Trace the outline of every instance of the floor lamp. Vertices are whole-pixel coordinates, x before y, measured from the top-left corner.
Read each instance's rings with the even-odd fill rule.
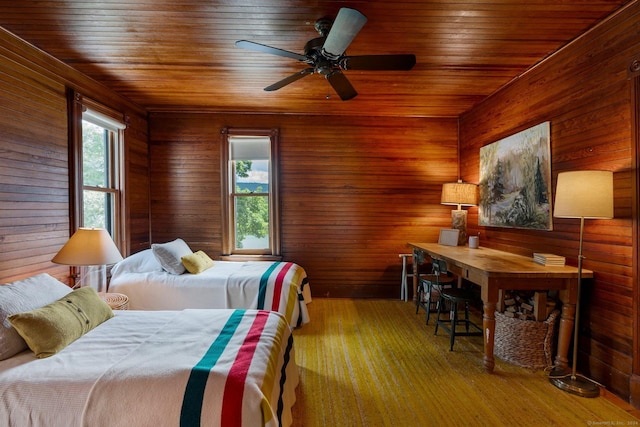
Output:
[[[574,328],[573,356],[571,373],[558,372],[558,367],[552,371],[549,377],[551,383],[563,390],[584,397],[596,397],[600,394],[598,385],[591,380],[576,373],[577,363],[580,304],[582,279],[583,243],[584,219],[598,219],[613,218],[613,174],[609,171],[573,171],[559,173],[557,181],[554,212],[554,217],[565,218],[580,218],[580,229],[578,263],[578,279],[576,308]]]
[[[102,266],[117,263],[123,259],[119,251],[108,232],[102,228],[79,228],[59,251],[52,260],[54,263],[73,266]],[[73,274],[74,287],[83,286],[79,274]]]

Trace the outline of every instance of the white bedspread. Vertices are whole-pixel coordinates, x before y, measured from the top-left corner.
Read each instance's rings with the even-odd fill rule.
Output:
[[[56,355],[45,359],[36,359],[29,350],[0,363],[0,420],[8,426],[137,426],[192,425],[198,418],[203,426],[235,425],[240,426],[287,426],[291,424],[291,407],[295,401],[295,388],[298,382],[298,373],[294,358],[290,328],[279,313],[251,310],[185,310],[176,312],[160,311],[118,311],[114,317],[83,336]]]
[[[145,250],[131,256],[113,267],[109,291],[127,295],[129,299],[129,308],[135,310],[179,310],[189,308],[246,308],[271,310],[283,313],[292,328],[309,322],[309,315],[306,305],[312,300],[305,270],[297,264],[288,262],[241,262],[215,261],[213,267],[201,273],[176,275],[165,272],[156,260],[151,250]]]

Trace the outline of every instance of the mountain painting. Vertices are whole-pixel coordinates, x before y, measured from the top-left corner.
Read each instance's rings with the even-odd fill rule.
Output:
[[[478,213],[479,225],[487,226],[547,230],[552,230],[550,146],[550,122],[545,122],[480,148],[480,176],[479,191],[480,197]]]

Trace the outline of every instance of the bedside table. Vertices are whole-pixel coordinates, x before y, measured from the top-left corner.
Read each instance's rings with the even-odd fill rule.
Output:
[[[99,292],[98,295],[110,306],[112,310],[128,310],[128,298],[126,295],[119,293],[111,293]]]

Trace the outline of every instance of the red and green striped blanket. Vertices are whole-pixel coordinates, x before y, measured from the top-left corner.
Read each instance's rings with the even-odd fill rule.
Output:
[[[191,426],[288,426],[291,421],[290,407],[295,399],[294,389],[298,381],[298,375],[293,356],[293,339],[289,327],[282,314],[260,310],[185,310],[178,312],[163,328],[142,340],[137,348],[105,371],[93,387],[85,407],[83,422],[85,426],[107,425],[112,426],[154,426],[158,425]]]

